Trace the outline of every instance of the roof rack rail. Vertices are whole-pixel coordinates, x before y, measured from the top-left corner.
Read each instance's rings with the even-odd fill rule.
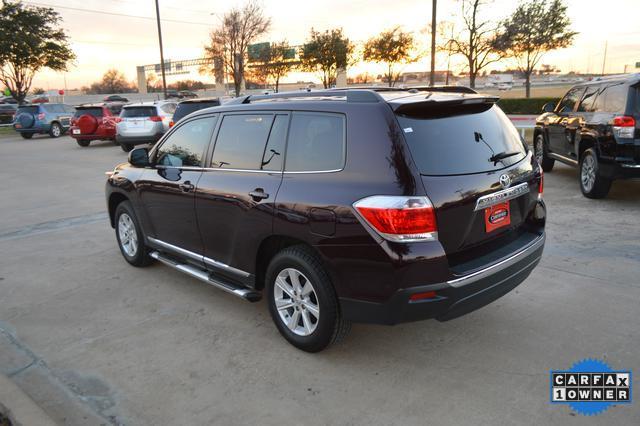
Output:
[[[374,91],[370,90],[354,89],[325,89],[327,90],[307,91],[300,92],[296,91],[276,93],[267,95],[246,95],[235,98],[225,104],[232,105],[247,104],[256,101],[282,99],[309,98],[345,98],[348,103],[375,103],[385,101],[382,97]]]
[[[424,86],[402,87],[369,86],[356,88],[359,90],[371,90],[376,92],[405,91],[410,93],[414,93],[423,91],[440,92],[462,93],[473,94],[478,93],[475,90],[465,86],[460,86],[444,85],[442,86]],[[356,90],[353,88],[341,88],[333,90]]]

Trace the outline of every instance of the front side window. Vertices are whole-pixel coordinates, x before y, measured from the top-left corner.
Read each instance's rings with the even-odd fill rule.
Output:
[[[294,113],[292,117],[288,141],[285,170],[290,172],[311,171],[329,171],[342,169],[345,162],[345,119],[342,115],[305,112],[303,113]]]
[[[156,164],[169,167],[201,167],[204,154],[209,143],[213,129],[216,123],[217,117],[205,117],[189,121],[178,127],[166,138],[158,149],[156,155]]]
[[[229,115],[224,117],[219,131],[214,150],[211,167],[225,169],[259,170],[263,169],[265,148],[271,129],[274,117],[270,114],[248,114],[246,115]]]
[[[568,113],[573,111],[574,107],[580,96],[584,90],[584,87],[577,87],[570,90],[564,97],[557,106],[556,111],[560,113]]]

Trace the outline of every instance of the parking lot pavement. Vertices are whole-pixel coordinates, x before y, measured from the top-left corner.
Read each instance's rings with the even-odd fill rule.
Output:
[[[38,357],[68,396],[84,404],[91,413],[107,422],[140,425],[163,424],[378,424],[382,425],[431,424],[509,424],[628,425],[640,423],[640,403],[610,408],[604,415],[586,419],[571,413],[568,407],[549,404],[549,369],[569,369],[574,362],[591,356],[605,359],[615,370],[640,368],[640,278],[640,182],[615,182],[608,200],[589,200],[580,195],[575,170],[561,165],[545,176],[545,195],[549,214],[547,247],[541,264],[519,288],[483,309],[448,323],[429,321],[391,327],[355,325],[345,342],[317,355],[303,353],[286,344],[273,326],[264,302],[252,305],[157,264],[142,270],[127,266],[117,249],[113,232],[104,218],[103,173],[127,156],[107,141],[81,149],[68,136],[56,140],[40,137],[27,141],[16,138],[0,138],[0,200],[0,328],[13,335],[14,343]],[[65,423],[65,410],[54,394],[60,387],[36,388],[30,364],[13,373],[13,380],[28,391],[41,389],[33,396],[57,422]],[[12,344],[0,344],[0,370],[5,368],[1,351]]]

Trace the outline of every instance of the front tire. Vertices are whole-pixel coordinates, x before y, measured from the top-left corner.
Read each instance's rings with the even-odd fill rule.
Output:
[[[541,166],[544,172],[549,172],[552,170],[555,163],[555,160],[548,157],[544,136],[542,133],[538,133],[534,141],[534,153],[536,158],[538,162]]]
[[[91,141],[89,140],[77,140],[77,144],[82,147],[88,147]]]
[[[136,216],[131,204],[129,201],[123,201],[117,207],[115,213],[115,228],[118,245],[123,256],[127,262],[136,267],[146,266],[152,263],[153,259],[149,255],[149,248],[145,245],[145,240]]]
[[[31,133],[21,132],[20,134],[22,138],[27,139],[32,139],[33,135],[33,133]]]
[[[63,130],[60,124],[56,122],[52,123],[50,129],[49,134],[51,138],[57,138],[61,136],[63,132]]]
[[[599,162],[595,148],[588,148],[582,155],[580,159],[580,176],[580,187],[583,194],[586,198],[598,199],[606,197],[610,189],[613,180],[601,176]]]
[[[328,274],[315,254],[306,246],[294,246],[285,249],[277,254],[272,260],[267,269],[265,286],[267,291],[269,309],[273,320],[282,336],[295,347],[307,352],[318,352],[339,341],[347,334],[351,324],[343,319],[336,294]]]

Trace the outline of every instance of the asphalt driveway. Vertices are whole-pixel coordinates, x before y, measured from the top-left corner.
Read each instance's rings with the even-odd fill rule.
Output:
[[[252,305],[160,265],[138,270],[122,260],[105,214],[104,172],[126,159],[125,153],[108,142],[97,142],[83,149],[70,138],[35,137],[31,140],[0,136],[0,371],[10,376],[58,422],[70,424],[187,425],[213,424],[398,425],[450,424],[455,425],[510,425],[514,424],[621,425],[640,424],[640,403],[611,408],[600,416],[588,418],[572,414],[569,407],[549,404],[549,369],[568,369],[576,361],[592,357],[604,359],[615,369],[631,369],[640,374],[640,182],[616,182],[606,200],[588,200],[580,194],[575,169],[560,165],[545,177],[545,196],[549,213],[547,246],[541,264],[519,288],[487,307],[451,322],[428,321],[391,327],[355,325],[345,342],[315,356],[294,349],[279,336],[264,302]]]

